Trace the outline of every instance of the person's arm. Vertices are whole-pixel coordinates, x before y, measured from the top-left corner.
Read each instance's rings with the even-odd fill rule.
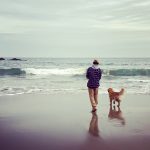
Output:
[[[99,81],[101,79],[102,75],[102,70],[100,68],[99,73]]]
[[[86,78],[89,79],[89,69],[87,69],[86,74]]]

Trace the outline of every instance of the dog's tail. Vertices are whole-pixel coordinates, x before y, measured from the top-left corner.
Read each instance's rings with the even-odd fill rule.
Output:
[[[123,95],[124,93],[124,89],[122,88],[119,93],[119,95]]]

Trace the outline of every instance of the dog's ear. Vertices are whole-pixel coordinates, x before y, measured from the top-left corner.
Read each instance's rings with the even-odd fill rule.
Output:
[[[113,89],[111,88],[109,88],[108,91],[109,93],[113,93]]]

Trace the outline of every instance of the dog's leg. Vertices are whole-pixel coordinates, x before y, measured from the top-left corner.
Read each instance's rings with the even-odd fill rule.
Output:
[[[118,100],[118,107],[120,107],[120,100]]]
[[[110,106],[112,106],[112,99],[110,97]]]
[[[110,101],[110,106],[112,106],[112,101]]]
[[[109,94],[110,106],[112,105],[112,100],[110,94]]]
[[[112,105],[111,97],[109,93],[110,106]]]
[[[113,104],[115,104],[115,100],[114,99]]]
[[[114,106],[113,105],[113,110],[116,111],[116,107]]]

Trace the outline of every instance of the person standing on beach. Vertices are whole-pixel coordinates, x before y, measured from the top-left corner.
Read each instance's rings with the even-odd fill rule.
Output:
[[[97,110],[98,100],[98,89],[100,85],[99,82],[101,78],[102,74],[102,72],[100,68],[99,69],[99,64],[98,60],[94,60],[93,63],[93,65],[87,69],[86,76],[86,77],[88,80],[87,84],[89,95],[90,100],[92,108],[92,112],[95,112]]]

